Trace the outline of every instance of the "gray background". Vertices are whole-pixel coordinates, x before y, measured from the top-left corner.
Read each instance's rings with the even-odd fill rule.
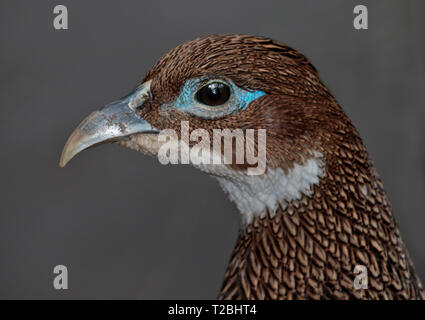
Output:
[[[297,48],[310,58],[331,90],[359,129],[383,179],[405,240],[421,277],[425,280],[425,212],[423,205],[425,194],[425,60],[424,23],[425,1],[168,1],[0,1],[0,145],[0,298],[215,298],[237,235],[239,215],[214,181],[189,166],[162,166],[156,160],[118,146],[110,145],[84,152],[63,169],[57,168],[60,152],[70,132],[91,111],[129,92],[159,57],[178,44],[201,35],[213,33],[244,33],[268,36]],[[367,4],[369,11],[369,31],[356,31],[353,27],[353,9],[356,4]],[[53,27],[53,7],[58,4],[68,5],[70,30],[56,31]],[[65,264],[69,271],[69,291],[57,291],[52,287],[54,265]]]

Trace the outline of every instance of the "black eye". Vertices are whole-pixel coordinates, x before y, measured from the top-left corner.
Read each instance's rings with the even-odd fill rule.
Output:
[[[196,97],[197,101],[206,105],[211,106],[218,106],[223,104],[229,99],[230,95],[230,88],[226,84],[219,82],[213,82],[203,87],[196,93]]]

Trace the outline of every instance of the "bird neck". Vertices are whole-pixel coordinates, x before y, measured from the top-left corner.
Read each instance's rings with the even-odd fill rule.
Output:
[[[356,163],[327,166],[326,176],[322,178],[320,184],[313,186],[313,192],[289,203],[284,209],[280,206],[272,215],[265,209],[264,215],[253,217],[252,221],[241,230],[226,273],[219,299],[334,299],[365,298],[374,299],[395,298],[404,299],[423,296],[421,285],[417,278],[402,242],[381,183],[369,161],[359,158]],[[357,290],[353,288],[355,275],[354,268],[358,265],[367,266],[369,290]]]

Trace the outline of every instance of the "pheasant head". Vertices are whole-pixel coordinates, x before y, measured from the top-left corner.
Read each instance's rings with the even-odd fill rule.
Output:
[[[381,182],[356,129],[319,77],[318,72],[306,57],[290,47],[266,38],[242,35],[215,35],[196,39],[172,49],[144,76],[139,86],[127,96],[91,114],[78,126],[65,145],[60,162],[61,167],[80,151],[98,144],[114,142],[173,163],[186,161],[217,179],[225,192],[236,205],[242,216],[241,231],[224,280],[220,298],[263,299],[293,299],[360,298],[365,299],[422,298],[423,292],[400,236]],[[360,288],[355,285],[355,268],[362,265],[367,275]]]

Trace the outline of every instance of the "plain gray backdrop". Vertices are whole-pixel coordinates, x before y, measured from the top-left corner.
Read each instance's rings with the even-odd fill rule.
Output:
[[[139,299],[174,298],[215,298],[237,235],[240,216],[214,180],[188,166],[162,166],[157,160],[115,145],[107,145],[79,154],[64,170],[58,167],[59,156],[66,139],[80,121],[92,111],[128,93],[161,55],[182,42],[210,33],[243,33],[267,36],[294,47],[310,58],[331,90],[358,128],[384,182],[403,236],[420,276],[425,279],[425,81],[425,1],[265,1],[68,1],[10,1],[0,0],[0,145],[0,298],[135,298]],[[358,4],[368,5],[369,13],[369,29],[360,31],[353,29],[353,7]],[[59,4],[67,5],[69,13],[69,30],[56,31],[53,27],[53,7]],[[53,267],[60,264],[67,265],[69,273],[69,290],[56,291],[53,287]]]

